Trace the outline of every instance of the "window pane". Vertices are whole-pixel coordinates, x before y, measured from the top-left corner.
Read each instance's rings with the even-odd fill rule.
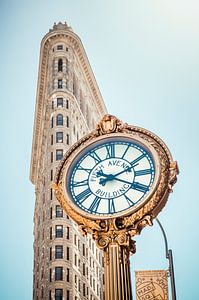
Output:
[[[63,143],[63,132],[56,132],[56,143]]]
[[[55,280],[63,280],[63,267],[55,267]]]
[[[63,298],[63,290],[61,289],[55,289],[55,300],[62,300]]]
[[[62,72],[62,68],[63,64],[62,59],[59,59],[58,62],[58,72]]]
[[[58,45],[57,48],[57,50],[63,50],[63,45]]]
[[[63,150],[61,149],[57,150],[56,151],[56,160],[61,160],[63,157]]]
[[[55,248],[55,258],[58,259],[62,259],[63,257],[63,246],[61,245],[56,245]]]
[[[63,125],[63,115],[62,114],[58,114],[56,120],[56,125],[57,125],[60,126],[58,125]]]
[[[60,205],[56,205],[56,217],[63,217],[63,211]]]
[[[63,237],[63,226],[61,225],[56,225],[56,236],[57,238],[62,237]]]
[[[57,98],[57,107],[63,107],[63,98]]]
[[[62,88],[62,79],[58,79],[58,88]]]

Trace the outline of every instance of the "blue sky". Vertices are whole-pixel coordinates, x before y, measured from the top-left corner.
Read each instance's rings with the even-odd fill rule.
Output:
[[[199,2],[192,0],[136,0],[100,0],[73,0],[14,1],[0,1],[1,70],[0,74],[1,90],[1,159],[1,172],[0,233],[1,238],[0,257],[0,287],[2,300],[10,300],[14,299],[27,300],[32,298],[32,284],[34,187],[29,181],[29,170],[39,55],[40,42],[45,33],[52,27],[54,22],[66,21],[81,38],[85,48],[109,113],[114,114],[125,122],[147,128],[161,137],[169,147],[174,158],[179,163],[180,173],[178,181],[165,209],[158,215],[168,236],[169,246],[173,251],[175,268],[177,296],[181,300],[197,300],[199,295],[198,274],[198,256],[199,240],[197,231],[199,206],[197,189],[198,185],[199,147],[198,135],[199,87]],[[137,245],[137,253],[131,258],[132,274],[134,270],[167,268],[168,265],[164,255],[164,243],[159,227],[155,223],[154,226],[143,230],[141,236],[136,237]]]

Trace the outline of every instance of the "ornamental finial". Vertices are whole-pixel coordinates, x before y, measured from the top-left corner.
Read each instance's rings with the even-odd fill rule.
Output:
[[[107,133],[120,132],[123,127],[124,126],[122,121],[119,120],[119,119],[112,115],[108,114],[107,113],[97,125],[97,129],[100,135],[107,134]]]

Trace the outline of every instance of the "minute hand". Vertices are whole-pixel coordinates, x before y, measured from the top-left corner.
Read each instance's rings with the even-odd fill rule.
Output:
[[[143,193],[147,193],[145,192],[149,191],[149,186],[147,186],[138,182],[128,182],[128,181],[117,178],[114,178],[114,180],[118,181],[131,185],[131,189],[132,188]]]
[[[114,175],[113,176],[114,178],[127,171],[128,171],[139,164],[139,163],[136,164],[131,166],[126,169],[121,171],[122,172],[117,173]]]

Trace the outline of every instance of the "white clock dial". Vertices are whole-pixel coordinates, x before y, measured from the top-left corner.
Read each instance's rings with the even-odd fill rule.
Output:
[[[67,174],[67,188],[74,204],[78,206],[81,210],[93,215],[108,216],[113,216],[118,213],[126,211],[140,203],[149,192],[153,184],[155,175],[155,167],[152,155],[143,145],[131,139],[122,137],[120,138],[106,138],[92,144],[85,150],[80,153],[74,160]]]

